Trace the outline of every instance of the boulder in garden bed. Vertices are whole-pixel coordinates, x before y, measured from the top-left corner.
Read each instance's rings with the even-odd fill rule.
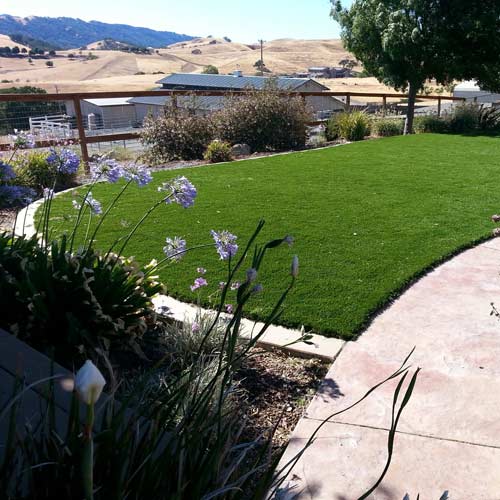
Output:
[[[251,154],[251,149],[249,145],[245,144],[236,144],[231,147],[231,152],[232,156],[236,157],[241,156],[247,156]]]

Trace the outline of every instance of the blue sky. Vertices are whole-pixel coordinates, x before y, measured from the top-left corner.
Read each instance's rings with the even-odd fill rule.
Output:
[[[303,38],[310,39],[339,37],[339,27],[329,16],[330,0],[140,0],[87,0],[83,1],[53,0],[2,0],[1,13],[23,16],[31,15],[57,17],[63,16],[114,23],[122,23],[195,35],[228,36],[234,40],[249,43],[261,38],[268,40],[279,38]],[[349,5],[353,0],[344,0],[344,5]]]

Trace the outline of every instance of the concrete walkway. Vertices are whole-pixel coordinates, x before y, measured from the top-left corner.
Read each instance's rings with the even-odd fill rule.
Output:
[[[357,342],[346,343],[331,368],[321,388],[294,432],[282,463],[294,456],[322,420],[359,398],[372,386],[393,372],[416,345],[411,364],[422,368],[413,396],[400,421],[391,468],[383,483],[370,498],[381,500],[401,500],[407,492],[412,500],[420,493],[421,500],[436,500],[448,489],[452,500],[500,500],[500,322],[491,315],[491,301],[500,304],[500,238],[464,252],[427,275],[412,287],[386,311],[377,318]],[[387,455],[387,431],[390,425],[393,392],[396,384],[391,382],[379,389],[359,406],[324,426],[316,439],[289,475],[288,483],[300,499],[355,500],[373,485],[384,467]]]

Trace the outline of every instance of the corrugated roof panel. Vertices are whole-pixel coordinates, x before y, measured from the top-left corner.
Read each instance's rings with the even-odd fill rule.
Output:
[[[213,110],[223,108],[225,97],[221,96],[177,96],[177,102],[182,105],[190,105],[195,108],[203,110]],[[149,97],[134,97],[128,101],[132,104],[142,104],[158,106],[163,106],[170,102],[171,97],[167,96]]]
[[[217,75],[184,73],[174,73],[156,82],[162,84],[185,86],[198,86],[219,88],[236,89],[242,90],[249,87],[257,89],[262,89],[270,80],[275,80],[279,88],[291,90],[312,81],[308,78],[301,78],[279,77],[273,78],[269,77],[251,76]]]

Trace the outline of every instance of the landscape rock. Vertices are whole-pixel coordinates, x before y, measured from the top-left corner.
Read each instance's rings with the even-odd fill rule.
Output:
[[[236,144],[231,147],[231,152],[232,156],[236,157],[241,156],[247,156],[251,154],[251,149],[249,145],[245,144]]]

